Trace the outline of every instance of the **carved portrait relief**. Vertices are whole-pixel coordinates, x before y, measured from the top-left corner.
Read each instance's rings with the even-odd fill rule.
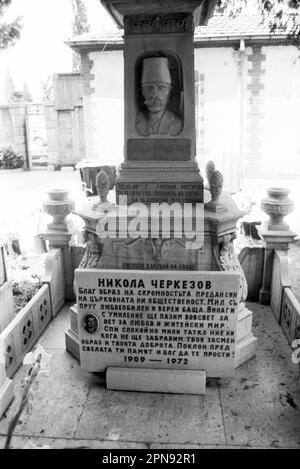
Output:
[[[136,132],[141,136],[148,137],[155,135],[163,135],[176,136],[180,134],[183,128],[182,98],[183,94],[181,74],[179,61],[174,58],[160,55],[156,56],[145,57],[140,60],[137,82],[137,109],[135,125]]]

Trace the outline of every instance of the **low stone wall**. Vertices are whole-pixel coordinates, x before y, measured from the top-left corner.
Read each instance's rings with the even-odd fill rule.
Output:
[[[284,288],[283,294],[281,314],[281,326],[287,338],[290,345],[292,345],[294,340],[300,339],[300,305],[298,301],[290,288]]]
[[[28,303],[14,318],[0,334],[0,418],[11,401],[13,396],[11,379],[23,361],[24,356],[29,352],[40,337],[52,319],[57,314],[64,303],[65,299],[65,285],[62,260],[62,254],[60,249],[53,249],[48,253],[46,258],[45,273],[42,280],[44,284],[40,289]]]
[[[271,307],[278,322],[281,326],[285,334],[290,345],[291,345],[295,339],[300,339],[300,304],[296,298],[291,288],[291,283],[288,274],[288,258],[285,251],[275,250],[273,262],[273,266],[271,290]]]
[[[7,262],[6,253],[8,246],[7,242],[0,243],[0,334],[13,319],[15,314],[13,298],[12,281],[8,279],[7,270]]]
[[[3,345],[6,372],[8,377],[12,378],[14,374],[23,361],[24,356],[28,353],[39,338],[46,327],[51,320],[52,316],[52,312],[50,296],[50,290],[49,286],[45,284],[22,310],[18,313],[14,319],[0,335],[0,340]]]
[[[42,279],[43,283],[49,285],[50,291],[51,302],[52,310],[52,314],[54,318],[57,315],[63,305],[65,301],[65,281],[63,265],[62,253],[60,249],[52,249],[47,255],[46,259],[45,268],[45,273]]]
[[[7,280],[4,284],[0,286],[0,334],[4,330],[13,319],[15,315],[13,296],[12,280]]]

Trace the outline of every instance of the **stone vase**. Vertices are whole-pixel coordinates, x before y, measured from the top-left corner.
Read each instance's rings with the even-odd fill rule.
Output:
[[[53,221],[48,225],[48,229],[51,230],[65,231],[67,227],[66,221],[66,217],[74,210],[74,202],[68,198],[68,191],[61,189],[55,189],[48,192],[49,198],[43,205],[44,212],[53,217]]]
[[[263,212],[267,214],[270,218],[267,224],[268,230],[279,231],[285,231],[289,230],[289,225],[284,221],[284,217],[293,211],[294,205],[292,200],[288,196],[290,190],[286,188],[282,188],[272,187],[267,190],[268,197],[264,198],[261,203],[261,208]]]

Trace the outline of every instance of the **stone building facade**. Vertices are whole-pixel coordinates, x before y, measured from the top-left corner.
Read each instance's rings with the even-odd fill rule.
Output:
[[[268,26],[260,24],[260,19],[254,16],[243,16],[233,20],[215,16],[209,21],[208,26],[196,28],[194,40],[195,50],[196,109],[197,119],[197,157],[201,168],[211,158],[224,174],[229,190],[236,191],[241,187],[243,177],[294,176],[300,169],[298,163],[300,151],[300,140],[297,136],[297,110],[300,104],[300,51],[287,34],[270,34]],[[83,98],[86,156],[100,160],[105,164],[119,164],[123,157],[123,46],[122,31],[94,36],[86,35],[67,41],[69,45],[82,55]]]

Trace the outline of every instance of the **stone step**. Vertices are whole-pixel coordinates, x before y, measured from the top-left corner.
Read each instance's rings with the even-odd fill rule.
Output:
[[[108,367],[106,374],[106,383],[107,389],[128,391],[151,392],[178,394],[190,394],[203,395],[206,391],[206,372],[198,370],[176,370],[137,368]]]

